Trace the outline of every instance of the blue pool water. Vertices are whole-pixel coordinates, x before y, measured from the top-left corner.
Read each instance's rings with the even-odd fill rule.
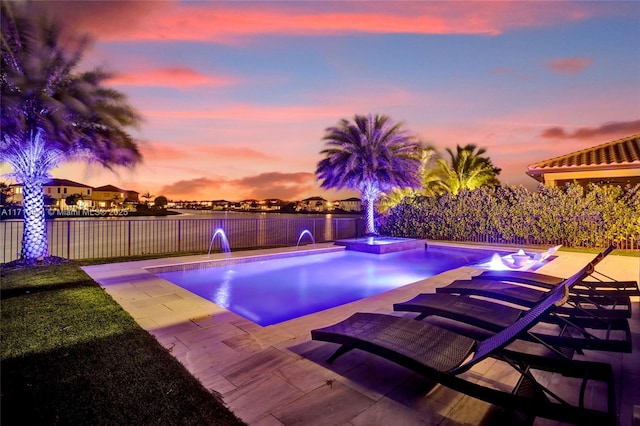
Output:
[[[488,256],[485,251],[428,246],[428,249],[411,250],[380,255],[347,250],[343,251],[275,259],[208,268],[193,269],[182,271],[163,272],[156,275],[262,326],[274,324],[371,296],[421,280],[451,269],[487,260]]]

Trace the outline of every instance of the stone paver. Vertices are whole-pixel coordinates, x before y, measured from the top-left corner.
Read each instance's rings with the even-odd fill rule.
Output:
[[[456,279],[466,279],[478,272],[475,268],[464,267],[385,293],[314,314],[266,327],[262,327],[155,276],[146,268],[208,261],[223,255],[212,255],[210,259],[206,256],[190,256],[84,267],[85,271],[133,316],[140,326],[152,333],[207,389],[221,394],[227,406],[248,424],[262,426],[329,424],[354,425],[432,425],[488,424],[499,421],[501,413],[491,405],[436,384],[388,361],[361,351],[351,351],[329,366],[323,361],[336,349],[336,345],[310,340],[310,330],[340,321],[355,312],[379,312],[396,315],[413,316],[392,311],[392,303],[408,300],[420,292],[434,292],[436,287],[445,285]],[[617,394],[620,426],[638,426],[640,421],[640,315],[637,297],[634,301],[634,313],[630,322],[634,343],[634,352],[630,354],[609,353],[588,351],[582,358],[610,362],[617,375]],[[467,373],[469,378],[501,389],[516,378],[503,364],[493,360],[486,360]],[[631,257],[609,256],[596,269],[617,280],[638,280],[640,276],[640,259]],[[593,255],[560,251],[556,259],[542,267],[539,272],[567,277],[589,261]],[[272,249],[230,254],[234,257],[278,252]],[[555,425],[559,423],[537,418],[535,425]],[[308,245],[303,250],[312,250],[315,246]],[[541,379],[553,381],[552,375]],[[318,248],[329,246],[318,244]]]

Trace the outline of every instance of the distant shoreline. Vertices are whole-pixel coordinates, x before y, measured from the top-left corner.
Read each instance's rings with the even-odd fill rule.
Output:
[[[262,214],[281,214],[304,215],[325,215],[329,214],[350,215],[362,215],[362,212],[349,211],[345,211],[337,209],[332,211],[299,211],[291,210],[293,211],[269,210],[254,210],[232,209],[189,209],[171,208],[174,210],[185,210],[190,212],[215,213],[239,213]]]
[[[177,215],[181,215],[181,212],[173,211],[164,209],[160,210],[132,211],[124,209],[84,209],[70,210],[49,209],[45,208],[45,216],[46,220],[59,219],[86,218],[98,218],[96,219],[113,218],[140,217],[142,216],[157,217]],[[15,207],[0,207],[0,220],[24,219],[24,208],[17,206]]]
[[[334,215],[343,216],[362,216],[361,212],[334,211],[330,212],[296,211],[278,211],[272,210],[266,211],[254,210],[238,210],[232,209],[222,210],[200,209],[168,209],[156,210],[134,211],[123,209],[85,209],[69,210],[45,209],[45,216],[46,220],[64,219],[74,219],[78,218],[87,219],[103,219],[112,218],[125,219],[129,217],[162,217],[182,215],[200,214],[204,216],[211,214],[269,215],[318,216]],[[24,220],[23,207],[17,206],[15,207],[0,207],[0,221],[5,220]]]

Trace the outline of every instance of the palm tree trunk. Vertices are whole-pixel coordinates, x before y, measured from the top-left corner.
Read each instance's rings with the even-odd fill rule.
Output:
[[[24,218],[23,237],[21,257],[26,260],[34,261],[39,258],[48,256],[48,244],[44,205],[44,195],[41,184],[24,180]]]
[[[366,200],[366,234],[376,234],[375,223],[374,212],[375,214],[375,200]]]

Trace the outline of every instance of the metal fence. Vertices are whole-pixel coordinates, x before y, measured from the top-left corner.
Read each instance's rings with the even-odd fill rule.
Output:
[[[567,238],[550,239],[542,241],[538,241],[524,238],[516,237],[508,239],[499,236],[487,235],[483,235],[471,238],[450,239],[450,241],[495,244],[503,244],[527,246],[528,245],[550,245],[548,246],[562,245],[566,247],[587,248],[601,248],[613,245],[616,249],[633,251],[634,250],[640,250],[640,236],[634,238],[630,238],[618,240],[611,240],[603,239],[598,244],[594,244],[587,242],[574,242]]]
[[[362,218],[259,218],[145,219],[128,219],[54,220],[47,221],[50,255],[73,259],[105,258],[154,254],[205,252],[211,247],[212,251],[221,251],[223,238],[212,239],[215,230],[222,228],[231,249],[256,247],[297,245],[299,239],[301,244],[311,243],[311,237],[302,233],[307,229],[316,243],[362,236],[366,232]],[[0,264],[20,258],[23,227],[23,220],[0,220],[0,242],[4,243],[0,251]],[[486,235],[475,238],[451,239],[456,241],[509,244],[563,244],[569,246],[585,246],[565,239],[534,242],[517,237],[509,239]],[[637,237],[620,241],[602,242],[601,246],[613,243],[618,249],[640,250],[640,241]]]
[[[46,222],[50,255],[73,259],[104,258],[156,254],[208,251],[212,243],[212,251],[222,251],[224,240],[218,237],[212,240],[215,230],[222,229],[231,249],[265,246],[283,246],[309,243],[313,241],[318,243],[361,236],[365,229],[362,219],[358,218],[241,218],[207,219],[125,220],[96,219],[86,220],[51,220]],[[23,220],[0,221],[0,240],[3,244],[1,264],[20,258],[23,227]],[[304,229],[310,232],[303,235]]]

